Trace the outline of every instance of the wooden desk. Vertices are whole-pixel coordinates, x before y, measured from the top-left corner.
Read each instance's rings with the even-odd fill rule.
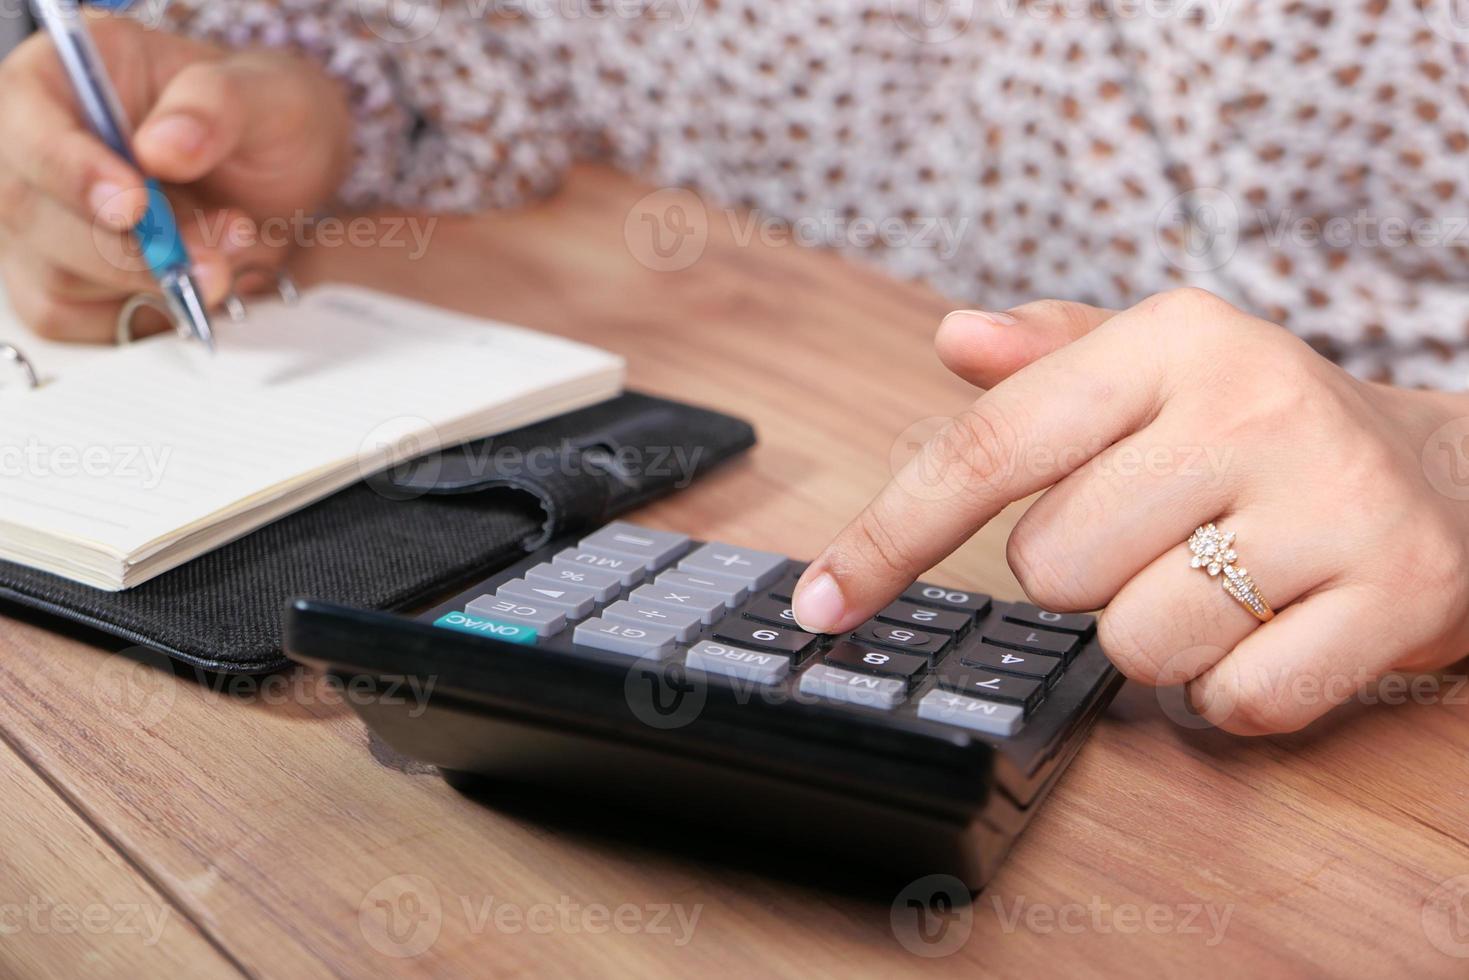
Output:
[[[434,775],[373,749],[353,713],[302,673],[232,694],[174,680],[29,619],[0,619],[0,779],[8,816],[0,831],[0,976],[565,976],[876,975],[959,969],[992,976],[1157,974],[1227,976],[1299,974],[1465,976],[1469,932],[1449,933],[1447,914],[1425,901],[1445,879],[1469,873],[1469,688],[1449,689],[1451,705],[1349,708],[1307,735],[1246,741],[1173,724],[1151,691],[1127,687],[991,887],[973,908],[968,941],[947,959],[928,961],[897,942],[887,906],[532,825],[461,798]],[[586,170],[544,208],[439,223],[428,259],[413,262],[403,249],[317,249],[303,259],[304,279],[344,278],[590,340],[628,354],[635,386],[724,408],[756,422],[763,441],[749,459],[638,516],[649,523],[806,556],[813,553],[883,483],[913,424],[957,410],[971,394],[939,366],[928,341],[947,304],[931,293],[822,253],[735,240],[742,226],[710,212],[707,251],[686,271],[657,273],[636,260],[624,236],[632,206],[647,190],[607,172]],[[400,898],[405,887],[438,906],[436,939],[418,956],[385,956],[364,935],[385,922],[375,902]],[[1016,590],[1002,557],[1011,512],[942,566],[945,579],[1004,594]],[[623,906],[698,909],[692,940],[646,931],[626,934],[594,915]]]

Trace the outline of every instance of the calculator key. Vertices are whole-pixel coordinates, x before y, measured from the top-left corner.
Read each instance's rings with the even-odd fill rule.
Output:
[[[685,662],[687,666],[720,675],[750,680],[762,683],[774,683],[784,678],[790,672],[791,658],[772,652],[749,650],[705,640],[696,644],[688,651]]]
[[[697,614],[704,625],[711,625],[724,614],[725,604],[715,596],[693,590],[651,584],[638,587],[628,597],[634,604],[669,609],[692,611]]]
[[[701,617],[697,611],[638,605],[628,601],[618,601],[606,607],[601,614],[604,619],[638,625],[652,625],[674,630],[680,643],[690,642],[702,627]]]
[[[434,622],[436,627],[481,635],[507,642],[529,645],[535,644],[538,635],[536,629],[526,624],[501,622],[456,611],[445,614]]]
[[[855,673],[819,663],[804,672],[799,683],[800,693],[856,705],[891,710],[901,703],[907,692],[907,683],[902,680]]]
[[[1009,736],[1019,729],[1023,716],[1020,706],[977,699],[935,688],[918,701],[917,713],[919,717],[927,720],[952,724],[991,735]]]
[[[961,649],[959,655],[960,662],[965,665],[1037,678],[1048,685],[1059,678],[1064,661],[1059,657],[1036,652],[1022,652],[976,642]]]
[[[730,607],[743,601],[750,594],[747,584],[737,579],[710,573],[688,573],[674,570],[662,572],[652,584],[698,590],[718,597]]]
[[[735,644],[773,650],[798,656],[817,640],[816,635],[793,629],[780,629],[744,619],[732,617],[724,620],[715,629],[715,636]]]
[[[535,603],[563,608],[571,618],[580,619],[591,613],[597,603],[597,595],[590,590],[542,582],[538,583],[524,579],[517,579],[505,583],[497,590],[496,596],[530,601]]]
[[[597,601],[604,602],[616,596],[622,589],[621,577],[617,573],[585,567],[571,567],[543,562],[524,573],[527,580],[557,584],[565,584],[589,590],[595,594]]]
[[[1018,704],[1028,714],[1040,700],[1044,686],[1041,680],[1008,675],[996,672],[958,668],[946,668],[937,673],[937,684],[943,689],[985,699]]]
[[[789,561],[784,555],[739,548],[719,543],[710,543],[699,548],[679,562],[678,570],[694,574],[709,572],[736,578],[744,582],[752,589],[762,589],[778,579]]]
[[[553,556],[552,563],[558,566],[576,568],[587,568],[616,574],[621,585],[632,586],[644,578],[644,567],[638,559],[590,548],[569,548]]]
[[[924,655],[932,661],[942,654],[949,644],[949,637],[912,628],[880,623],[868,623],[853,634],[852,638],[859,643],[874,643],[882,646],[899,648]]]
[[[1067,614],[1051,612],[1027,603],[1016,603],[1005,611],[1003,618],[1009,622],[1032,626],[1048,630],[1064,632],[1084,636],[1089,635],[1095,625],[1095,617],[1084,614]]]
[[[616,653],[656,659],[664,658],[674,651],[677,637],[673,630],[651,625],[645,626],[614,622],[597,617],[577,625],[573,635],[574,642],[579,645]]]
[[[987,595],[951,589],[927,583],[916,582],[902,594],[901,598],[909,602],[968,614],[971,618],[979,616],[988,610],[992,600]]]
[[[894,602],[879,612],[877,618],[893,624],[916,626],[922,629],[936,632],[953,634],[961,632],[973,623],[972,617],[966,613],[934,609],[905,602]]]
[[[468,614],[480,616],[500,622],[520,623],[535,628],[540,636],[551,636],[561,631],[566,625],[566,609],[512,598],[484,595],[470,602],[465,610]]]
[[[999,623],[986,627],[981,636],[981,643],[1023,651],[1044,653],[1063,658],[1068,658],[1080,642],[1073,634],[1051,632],[1026,626],[1008,623]]]
[[[688,536],[670,532],[645,529],[625,522],[613,522],[580,541],[579,546],[619,555],[625,555],[641,560],[646,571],[655,571],[664,567],[686,552],[691,544]]]
[[[790,628],[798,628],[790,602],[767,597],[752,602],[741,609],[741,613],[750,618],[774,625]]]
[[[923,657],[900,653],[865,649],[851,643],[844,642],[836,645],[824,655],[823,660],[830,665],[855,671],[895,677],[911,684],[912,680],[928,668],[928,660]]]
[[[804,563],[790,562],[785,571],[769,588],[770,595],[778,599],[788,601],[792,599],[795,587],[808,566]]]

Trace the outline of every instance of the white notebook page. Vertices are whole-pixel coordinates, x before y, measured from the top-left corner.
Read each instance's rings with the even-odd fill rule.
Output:
[[[13,382],[0,389],[0,549],[33,565],[60,541],[134,562],[190,534],[240,517],[268,505],[311,487],[311,500],[357,480],[395,458],[499,431],[612,396],[621,387],[622,361],[604,351],[543,334],[468,317],[350,287],[330,286],[307,291],[295,307],[275,301],[254,305],[245,324],[220,323],[217,355],[167,335],[71,362],[38,391],[19,391]],[[51,372],[37,353],[37,366],[47,378]]]

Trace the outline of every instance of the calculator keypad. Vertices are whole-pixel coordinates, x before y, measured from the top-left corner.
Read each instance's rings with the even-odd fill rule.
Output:
[[[762,685],[790,684],[801,696],[855,709],[893,712],[903,708],[920,718],[999,738],[1014,735],[1045,700],[1095,626],[1093,616],[1053,613],[1025,603],[993,605],[988,596],[919,581],[868,622],[841,636],[818,636],[798,628],[790,599],[805,566],[777,554],[718,543],[697,543],[682,535],[615,521],[522,572],[452,609],[441,608],[431,622],[442,627],[522,644],[543,645],[550,637],[559,651],[567,644],[633,658],[680,661],[693,670]]]

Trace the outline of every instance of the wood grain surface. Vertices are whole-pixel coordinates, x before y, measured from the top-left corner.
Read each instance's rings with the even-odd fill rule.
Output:
[[[108,656],[118,647],[9,609],[0,623],[0,769],[7,819],[0,833],[0,974],[7,976],[790,976],[967,974],[977,976],[1469,976],[1469,855],[1469,686],[1449,678],[1429,703],[1350,706],[1302,735],[1248,741],[1178,723],[1178,698],[1128,685],[986,893],[918,939],[900,903],[795,883],[531,821],[460,797],[433,774],[373,745],[348,705],[306,672],[230,686],[177,678],[146,656]],[[974,396],[939,366],[929,342],[947,303],[931,292],[839,258],[767,239],[742,242],[742,218],[651,188],[599,169],[582,169],[551,203],[518,212],[438,221],[426,257],[386,245],[307,249],[298,266],[304,281],[347,280],[587,340],[626,354],[634,386],[749,417],[762,438],[750,457],[636,516],[649,524],[809,557],[874,493],[936,423]],[[1002,557],[1013,507],[930,577],[1007,596],[1018,592]],[[106,907],[91,931],[55,929],[56,908]],[[150,911],[163,928],[142,934],[119,926],[125,908]]]

